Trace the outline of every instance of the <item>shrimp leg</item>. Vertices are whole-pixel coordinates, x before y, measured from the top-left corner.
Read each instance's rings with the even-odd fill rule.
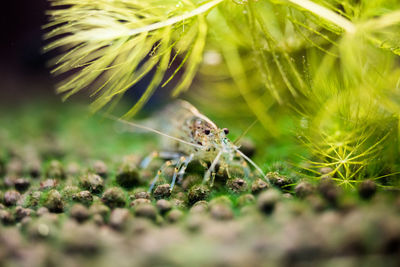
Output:
[[[217,164],[222,154],[222,152],[219,152],[215,158],[214,159],[210,167],[206,172],[203,178],[203,183],[206,183],[209,179],[211,174],[212,174],[214,178],[215,174],[214,170]]]
[[[169,159],[178,159],[181,155],[180,153],[164,151],[160,152],[154,151],[148,156],[144,158],[140,164],[140,166],[142,169],[147,168],[152,161],[156,158]]]
[[[193,152],[192,154],[190,154],[188,158],[185,161],[183,165],[180,169],[178,173],[178,181],[179,183],[182,179],[186,169],[188,165],[192,160],[194,156]],[[173,188],[173,187],[175,183],[175,182],[174,178],[171,184],[171,192]]]
[[[152,192],[153,189],[161,174],[164,173],[167,168],[172,165],[176,165],[178,162],[178,160],[170,160],[168,161],[167,161],[161,166],[159,170],[158,170],[156,175],[152,181],[150,186],[148,190],[149,193]]]
[[[175,184],[178,173],[182,166],[186,161],[186,159],[183,155],[182,158],[181,156],[175,166],[173,175],[172,180],[170,187],[170,191],[172,191]]]

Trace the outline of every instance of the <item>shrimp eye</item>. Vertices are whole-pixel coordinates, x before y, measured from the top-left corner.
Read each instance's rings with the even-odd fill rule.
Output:
[[[205,129],[204,132],[207,136],[208,135],[210,134],[210,130],[209,129]]]
[[[229,134],[229,129],[228,128],[224,128],[223,130],[226,135]]]

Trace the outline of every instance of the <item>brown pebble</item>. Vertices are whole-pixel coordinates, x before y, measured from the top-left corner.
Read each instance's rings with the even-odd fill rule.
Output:
[[[207,199],[210,193],[210,192],[209,188],[205,185],[201,185],[195,185],[189,190],[188,197],[189,204],[192,205],[198,201],[205,200]]]
[[[62,193],[64,200],[73,200],[75,193],[76,195],[79,191],[80,193],[80,188],[76,186],[72,185],[68,185],[66,186],[65,186],[62,192]]]
[[[155,221],[157,217],[157,211],[155,207],[153,205],[149,204],[142,204],[135,207],[135,216],[138,217],[147,218],[152,220]]]
[[[270,189],[259,195],[257,202],[257,206],[260,211],[264,213],[269,214],[274,210],[275,206],[278,201],[280,197],[280,194],[276,190]]]
[[[329,178],[324,178],[322,179],[321,179],[318,189],[322,196],[331,204],[336,204],[340,192],[338,187],[335,185],[334,181]]]
[[[257,194],[268,189],[269,187],[268,183],[265,181],[259,178],[253,182],[251,186],[251,190],[253,194]]]
[[[32,191],[31,193],[30,191],[29,206],[33,207],[37,207],[40,203],[40,200],[42,193],[41,191]]]
[[[87,208],[84,205],[80,204],[75,204],[71,207],[70,212],[70,216],[76,220],[77,221],[81,223],[89,219],[89,212]]]
[[[26,217],[31,217],[34,212],[33,210],[28,208],[24,208],[20,206],[17,206],[15,210],[15,217],[17,221],[19,221]]]
[[[107,218],[110,213],[110,208],[107,206],[103,204],[99,203],[94,203],[96,204],[91,205],[89,209],[89,213],[93,216],[98,215],[102,216],[103,219]]]
[[[49,210],[45,207],[40,207],[36,212],[36,213],[38,216],[42,216],[49,213]]]
[[[190,209],[190,213],[196,213],[203,214],[207,213],[208,209],[208,202],[203,200],[204,201],[199,201],[194,204]]]
[[[377,189],[376,183],[374,181],[370,180],[364,180],[359,186],[358,191],[360,196],[364,199],[369,199],[376,193]]]
[[[64,223],[60,232],[60,244],[67,255],[72,255],[69,257],[73,257],[74,255],[91,256],[95,255],[99,252],[102,245],[97,228],[90,224],[86,224],[78,225],[73,221],[70,220]]]
[[[228,179],[226,183],[226,186],[231,190],[236,193],[240,193],[246,191],[248,187],[247,186],[247,182],[243,179],[239,178],[235,178],[233,179]]]
[[[307,201],[316,212],[321,212],[326,208],[326,204],[324,200],[318,195],[310,195],[305,198]]]
[[[98,226],[100,226],[104,225],[105,221],[104,223],[104,219],[100,214],[96,214],[94,215],[93,215],[92,219],[94,223]]]
[[[98,160],[93,163],[93,171],[97,174],[104,178],[106,178],[108,173],[108,169],[106,165],[103,161],[99,160]]]
[[[187,207],[186,204],[186,202],[185,201],[181,199],[174,198],[170,200],[170,204],[171,203],[173,207],[183,209]]]
[[[120,208],[125,206],[126,202],[125,195],[122,189],[121,189],[117,187],[113,187],[108,189],[103,193],[102,198],[103,203],[110,207],[112,209],[118,207]]]
[[[292,182],[289,178],[279,174],[278,172],[268,172],[266,176],[272,184],[282,189],[289,189],[289,185],[293,183]]]
[[[80,178],[80,186],[85,189],[93,193],[99,193],[103,191],[104,183],[104,182],[100,175],[92,173],[87,173]]]
[[[3,224],[7,225],[8,224],[12,224],[14,221],[14,219],[11,212],[7,210],[0,210],[0,220]]]
[[[171,193],[170,189],[170,185],[168,184],[162,184],[157,186],[153,193],[154,198],[157,199],[167,198],[170,197]]]
[[[311,194],[315,191],[315,189],[312,184],[308,183],[309,182],[301,181],[295,188],[295,192],[297,197],[303,198]]]
[[[27,190],[30,186],[30,181],[28,179],[24,178],[19,178],[14,181],[14,185],[15,189],[19,191],[19,192],[23,192]]]
[[[228,206],[224,204],[220,203],[217,204],[213,205],[212,205],[210,209],[210,213],[212,217],[213,218],[219,220],[229,220],[233,219],[233,213],[232,209]]]
[[[110,219],[110,224],[114,229],[121,230],[125,228],[129,219],[130,219],[131,215],[128,209],[122,208],[116,208],[111,212]]]
[[[180,220],[183,216],[183,212],[177,209],[174,209],[167,213],[166,218],[169,223],[174,223]]]
[[[64,202],[63,202],[61,194],[58,191],[53,189],[49,192],[46,200],[44,204],[44,206],[48,208],[49,210],[49,211],[57,213],[63,212],[64,208]]]
[[[8,190],[10,191],[6,191],[4,195],[4,204],[7,206],[12,206],[16,205],[16,204],[21,197],[21,195],[18,191],[14,190]]]
[[[137,199],[133,200],[130,204],[130,207],[135,207],[142,204],[149,204],[152,202],[148,199],[142,198]]]
[[[128,188],[128,189],[141,184],[141,181],[138,169],[136,163],[128,160],[125,160],[125,161],[120,167],[116,176],[116,181],[121,187]]]
[[[159,211],[161,214],[165,214],[166,213],[172,209],[172,205],[169,201],[164,199],[161,199],[156,202],[156,206]]]
[[[83,191],[81,191],[73,195],[73,200],[81,203],[88,206],[93,202],[93,197],[91,193],[89,191],[85,190]]]
[[[135,199],[150,199],[150,197],[151,197],[149,192],[141,191],[140,192],[136,192],[134,195]]]
[[[51,189],[55,188],[58,184],[58,181],[54,179],[47,179],[44,181],[40,182],[40,189],[43,190],[47,189]]]

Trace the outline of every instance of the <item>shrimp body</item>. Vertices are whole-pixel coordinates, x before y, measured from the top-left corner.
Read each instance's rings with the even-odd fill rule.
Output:
[[[117,118],[117,120],[131,126],[159,134],[163,139],[164,153],[154,153],[150,156],[144,159],[141,165],[144,169],[154,157],[162,157],[171,159],[164,163],[151,183],[149,191],[151,191],[161,174],[171,165],[175,166],[175,170],[173,175],[170,189],[172,189],[177,179],[181,180],[189,163],[193,160],[199,160],[204,166],[208,168],[203,177],[203,183],[209,181],[210,177],[215,177],[215,168],[218,163],[221,170],[226,169],[229,177],[229,165],[242,166],[246,174],[250,172],[246,162],[250,163],[269,183],[262,170],[250,159],[240,151],[238,147],[231,142],[226,136],[229,132],[227,128],[220,128],[206,116],[202,114],[192,105],[188,101],[178,100],[168,106],[147,123],[148,126],[126,121]],[[209,167],[206,162],[212,163]]]
[[[223,150],[229,154],[235,153],[234,150],[228,147],[233,145],[226,136],[227,132],[227,129],[220,129],[209,118],[202,114],[193,106],[188,102],[182,100],[178,100],[167,106],[157,117],[161,122],[160,127],[163,132],[192,144],[197,145],[197,147],[191,146],[169,138],[163,138],[163,145],[165,150],[174,151],[188,155],[193,154],[195,159],[198,159],[206,161],[211,161],[215,158],[219,151]]]

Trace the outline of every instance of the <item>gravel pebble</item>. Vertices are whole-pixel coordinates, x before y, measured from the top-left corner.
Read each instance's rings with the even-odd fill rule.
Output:
[[[93,201],[93,197],[91,193],[89,191],[85,190],[77,193],[73,196],[73,200],[77,202],[81,203],[87,206],[91,205]]]
[[[70,214],[72,218],[74,218],[77,222],[81,223],[89,219],[89,210],[84,205],[80,204],[75,204],[71,207],[70,212]]]
[[[98,160],[93,163],[93,170],[95,173],[103,178],[106,178],[108,174],[108,170],[107,166],[103,161],[99,160]]]
[[[190,205],[192,205],[198,201],[205,200],[209,197],[210,192],[209,188],[205,185],[201,185],[195,185],[190,188],[188,195],[188,201]]]
[[[10,191],[6,191],[4,195],[4,204],[7,206],[12,206],[16,205],[16,204],[21,197],[21,195],[18,191],[14,190],[8,190]]]
[[[100,175],[91,173],[87,173],[80,178],[80,185],[82,188],[87,190],[93,193],[99,193],[103,191],[104,183],[104,182]]]
[[[53,189],[48,193],[47,198],[44,204],[44,206],[48,208],[51,212],[59,213],[63,212],[64,208],[64,202],[63,202],[61,194],[56,190]]]
[[[219,220],[229,220],[233,219],[233,212],[231,208],[227,205],[220,203],[213,205],[210,208],[210,213],[212,217],[213,218]]]
[[[158,185],[155,189],[153,193],[154,198],[157,199],[169,198],[171,196],[170,185],[168,184],[161,184],[163,185]]]
[[[329,178],[323,178],[320,182],[318,189],[322,196],[331,204],[332,204],[336,205],[338,197],[340,193],[339,188],[335,185],[334,181]]]
[[[116,208],[111,212],[110,219],[110,224],[113,228],[118,230],[122,230],[126,227],[128,222],[131,217],[131,215],[128,209],[122,208]]]
[[[129,161],[127,161],[121,165],[118,172],[116,176],[116,182],[121,186],[128,189],[132,188],[141,184],[141,182],[138,169],[137,168],[136,164]]]
[[[260,211],[266,214],[270,214],[274,210],[275,206],[280,198],[280,193],[275,190],[271,189],[268,190],[260,194],[257,200],[257,206]]]
[[[169,211],[166,216],[166,220],[170,223],[175,223],[179,221],[183,216],[183,212],[177,209],[172,209],[174,210]]]
[[[28,208],[24,208],[20,206],[17,206],[14,212],[15,217],[17,221],[21,221],[23,218],[32,216],[34,213],[34,211],[33,210]]]
[[[134,207],[142,204],[149,204],[152,202],[148,199],[142,198],[137,199],[133,200],[130,204],[130,207]]]
[[[161,214],[165,214],[166,213],[172,209],[172,205],[169,201],[164,199],[161,199],[156,202],[156,206],[159,211]]]
[[[135,216],[138,217],[147,218],[151,220],[155,221],[157,217],[157,211],[155,207],[153,205],[149,204],[143,204],[136,206],[134,210],[135,210]]]
[[[47,178],[58,179],[65,179],[66,177],[65,171],[63,167],[62,163],[56,160],[54,160],[50,162],[50,165],[46,171],[46,176]]]
[[[248,187],[247,183],[244,179],[238,178],[234,178],[232,179],[228,179],[226,185],[229,189],[236,193],[239,193],[247,191]]]
[[[126,203],[125,196],[124,192],[120,188],[116,187],[113,187],[108,189],[103,193],[102,198],[103,203],[110,207],[112,209],[118,207],[124,207]]]
[[[315,189],[312,184],[308,183],[309,182],[301,181],[295,188],[296,197],[297,195],[299,198],[303,198],[307,196],[312,194],[315,190]]]
[[[42,190],[51,189],[55,188],[58,184],[58,181],[55,179],[47,179],[41,182],[40,183],[40,189]]]
[[[369,199],[376,193],[377,189],[376,183],[374,181],[370,180],[364,180],[359,186],[358,191],[360,196],[364,199]]]
[[[292,180],[287,177],[284,176],[279,174],[278,172],[270,172],[266,174],[266,178],[268,178],[271,183],[276,186],[282,189],[290,189],[289,185],[293,183]]]
[[[141,192],[136,192],[134,195],[135,199],[150,199],[151,197],[150,193],[145,191],[139,191]]]
[[[263,191],[267,190],[269,187],[268,183],[265,181],[259,178],[253,182],[251,186],[251,190],[253,194],[258,194]]]
[[[19,191],[20,192],[25,192],[30,186],[30,180],[25,178],[19,178],[14,181],[14,185],[15,189]]]

